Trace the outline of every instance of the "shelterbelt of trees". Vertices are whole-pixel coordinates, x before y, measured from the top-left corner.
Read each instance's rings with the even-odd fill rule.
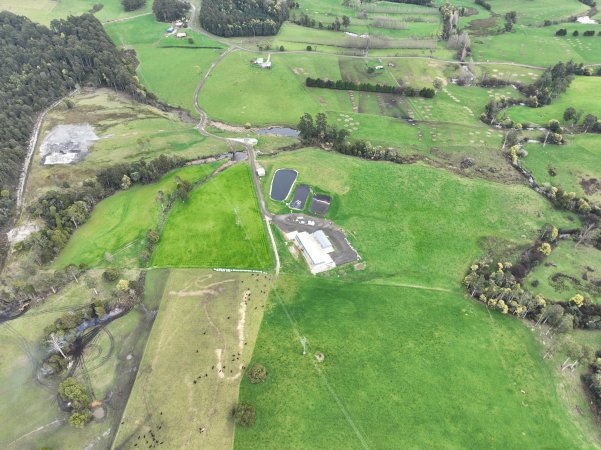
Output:
[[[282,24],[288,17],[290,8],[287,2],[282,0],[277,1],[265,0],[213,0],[202,2],[200,14],[200,25],[209,32],[224,37],[247,36],[264,36],[277,34]]]
[[[141,100],[154,97],[143,89],[134,78],[135,70],[126,54],[116,48],[97,19],[90,14],[53,21],[49,28],[32,22],[27,18],[4,11],[0,15],[0,103],[0,230],[9,223],[14,201],[15,189],[27,151],[28,141],[38,114],[58,99],[79,86],[86,85],[110,87],[128,93]]]

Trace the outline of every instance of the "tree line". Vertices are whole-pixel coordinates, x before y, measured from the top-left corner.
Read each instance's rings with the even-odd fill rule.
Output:
[[[180,0],[154,0],[152,8],[154,14],[157,21],[164,22],[171,22],[183,19],[190,9],[190,4]]]
[[[305,82],[307,87],[323,88],[327,89],[344,90],[350,90],[371,92],[386,93],[411,97],[419,96],[425,98],[433,98],[435,95],[435,90],[431,88],[426,87],[418,89],[407,86],[403,87],[368,83],[357,83],[353,81],[337,80],[325,80],[318,78],[307,77]]]
[[[563,28],[556,30],[555,36],[563,37],[567,35],[568,34],[568,30],[564,28]],[[591,37],[595,35],[595,31],[593,30],[587,30],[583,32],[583,36],[587,37]],[[575,30],[572,32],[572,36],[576,37],[580,35],[580,34],[579,30]],[[597,36],[601,36],[601,30],[597,32]]]
[[[414,159],[406,158],[398,154],[395,149],[378,146],[374,146],[368,141],[361,140],[351,141],[348,140],[349,132],[343,128],[338,129],[336,126],[328,125],[327,116],[323,113],[318,113],[314,120],[312,114],[306,113],[300,118],[297,128],[299,131],[299,138],[302,144],[318,146],[327,150],[332,150],[344,154],[372,160],[382,160],[400,163],[413,162]]]
[[[283,22],[288,19],[290,7],[287,2],[281,1],[259,0],[215,0],[202,2],[199,18],[201,27],[214,34],[225,37],[248,36],[264,36],[277,34]]]
[[[296,24],[305,27],[323,29],[334,31],[340,31],[341,28],[347,28],[351,22],[349,17],[345,15],[342,16],[342,21],[337,15],[334,21],[328,25],[324,25],[322,21],[317,22],[315,19],[311,18],[305,13],[301,12],[300,16],[297,18],[293,12],[291,16],[291,21]]]
[[[0,111],[0,229],[8,225],[14,204],[15,189],[27,151],[28,143],[37,115],[55,101],[77,87],[85,84],[89,85],[110,87],[130,94],[139,100],[155,99],[135,79],[135,68],[124,52],[117,49],[106,33],[100,22],[91,14],[52,21],[49,28],[32,22],[27,18],[4,11],[0,13]]]
[[[28,238],[15,246],[17,251],[31,251],[35,262],[42,265],[52,261],[67,244],[69,239],[73,232],[87,221],[97,203],[120,189],[128,189],[134,183],[148,184],[157,181],[161,176],[177,167],[181,167],[185,161],[181,158],[162,155],[149,162],[142,160],[131,163],[124,163],[102,169],[97,174],[95,178],[84,181],[81,186],[73,187],[68,186],[61,189],[54,189],[47,191],[28,207],[28,212],[34,217],[41,219],[44,225],[41,230],[31,234]]]

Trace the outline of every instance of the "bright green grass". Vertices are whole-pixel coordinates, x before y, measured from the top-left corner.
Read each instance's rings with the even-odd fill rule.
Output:
[[[166,199],[175,189],[175,176],[194,182],[198,181],[209,175],[217,167],[218,163],[204,165],[190,166],[174,171],[166,175],[157,183],[148,185],[137,185],[126,191],[119,192],[98,204],[88,221],[73,234],[67,246],[61,253],[53,265],[57,267],[83,263],[89,266],[102,266],[113,265],[119,267],[137,267],[140,263],[138,259],[139,253],[146,248],[146,232],[150,229],[156,229],[161,215],[161,206],[157,200],[158,191],[163,191]],[[112,256],[112,261],[107,261],[104,256],[108,251]]]
[[[259,210],[252,183],[250,170],[247,164],[242,163],[229,168],[206,184],[190,193],[189,199],[185,203],[179,202],[174,206],[165,225],[160,241],[152,255],[152,265],[156,267],[193,267],[255,269],[268,269],[273,265],[265,228]]]
[[[516,122],[531,122],[545,127],[552,118],[563,122],[563,114],[566,109],[570,107],[583,111],[582,119],[588,112],[601,117],[601,78],[597,77],[576,77],[572,82],[568,90],[550,104],[541,108],[531,108],[524,106],[517,106],[510,108],[506,111],[508,116]]]
[[[183,108],[195,114],[193,103],[194,91],[210,65],[220,54],[223,45],[191,30],[185,30],[194,40],[194,44],[189,47],[208,47],[206,48],[181,48],[187,45],[181,42],[176,42],[171,38],[165,38],[165,30],[168,25],[155,21],[154,16],[144,16],[126,22],[107,24],[106,29],[116,45],[135,49],[140,63],[137,70],[141,82],[162,99],[170,104]],[[168,45],[176,45],[176,48],[167,48]]]
[[[562,241],[545,260],[543,264],[538,265],[529,275],[524,284],[534,292],[543,294],[546,298],[567,301],[575,294],[579,293],[597,303],[601,302],[601,290],[592,283],[600,281],[601,275],[599,271],[601,267],[601,252],[595,248],[584,245],[577,246],[574,241]],[[572,278],[560,278],[553,282],[552,277],[559,274],[563,274]],[[540,283],[535,287],[531,284],[535,279]],[[587,275],[587,281],[582,278],[583,274]]]
[[[535,179],[540,183],[547,182],[566,190],[575,192],[580,196],[588,197],[597,204],[601,203],[601,160],[600,156],[601,146],[601,136],[593,134],[585,134],[587,135],[567,136],[568,144],[562,146],[535,144],[529,144],[525,147],[529,154],[521,160],[524,167],[533,173]],[[598,183],[585,191],[581,182],[596,179]],[[557,175],[551,177],[549,173],[549,169],[553,169]]]
[[[350,240],[367,263],[367,268],[356,276],[382,278],[393,277],[412,284],[422,284],[432,287],[445,287],[457,285],[469,264],[481,256],[487,238],[494,236],[499,250],[527,244],[536,237],[539,228],[547,222],[562,226],[575,226],[577,222],[568,222],[564,214],[555,210],[541,197],[524,185],[504,185],[477,179],[460,178],[446,171],[422,165],[400,165],[367,161],[316,150],[303,150],[260,159],[266,170],[263,189],[269,207],[280,211],[281,204],[269,200],[269,185],[272,175],[277,168],[291,168],[299,171],[298,182],[308,184],[333,195],[333,205],[328,216],[349,233]]]
[[[601,40],[596,36],[583,38],[582,33],[587,30],[592,29],[596,30],[595,26],[570,23],[558,26],[525,28],[517,25],[514,32],[491,36],[480,36],[472,38],[471,42],[475,60],[484,62],[489,61],[504,61],[546,67],[558,62],[571,60],[591,64],[601,62]],[[556,37],[555,32],[560,28],[567,28],[570,34],[565,37]],[[570,36],[573,30],[579,30],[581,36],[577,37]]]
[[[136,437],[147,435],[151,429],[159,441],[163,441],[166,448],[200,448],[223,449],[232,447],[234,430],[230,407],[237,401],[239,385],[244,372],[240,367],[248,364],[252,354],[267,297],[264,285],[270,282],[268,276],[236,273],[218,273],[208,270],[179,269],[171,271],[163,293],[159,311],[132,391],[113,448],[134,448],[134,444],[145,441]],[[223,351],[224,378],[218,371],[216,349]],[[246,309],[240,307],[246,289],[250,289],[251,296]],[[239,360],[231,362],[232,353],[241,355]],[[206,427],[208,433],[199,433],[199,426]],[[240,332],[244,339],[240,343]]]
[[[279,448],[283,440],[289,448],[554,448],[585,448],[592,445],[571,419],[556,393],[552,373],[541,357],[541,349],[527,328],[513,318],[489,313],[485,308],[463,297],[460,288],[445,293],[423,289],[285,276],[280,281],[279,290],[272,293],[252,359],[265,365],[269,373],[267,381],[257,386],[243,380],[240,400],[249,402],[257,408],[257,422],[253,428],[236,428],[236,448]],[[302,356],[299,335],[308,338],[308,355]],[[323,363],[317,363],[313,355],[320,351],[326,356]],[[371,226],[376,221],[365,218]],[[384,240],[390,234],[379,234]]]
[[[48,25],[53,19],[64,18],[71,15],[80,15],[84,13],[89,12],[98,1],[93,0],[0,0],[0,10],[7,10],[19,15],[25,15],[34,21]],[[147,0],[146,5],[134,11],[128,12],[124,11],[120,0],[102,0],[103,8],[94,15],[103,22],[130,17],[142,14],[151,14],[151,10],[152,2]]]

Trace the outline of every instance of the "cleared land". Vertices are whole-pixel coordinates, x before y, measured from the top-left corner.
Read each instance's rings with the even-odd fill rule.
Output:
[[[567,136],[568,144],[559,146],[552,145],[530,144],[525,146],[529,156],[521,159],[523,166],[532,172],[536,180],[540,183],[550,183],[555,186],[559,186],[566,190],[575,192],[580,196],[586,196],[596,204],[601,203],[601,165],[600,160],[601,136],[593,134],[585,134],[587,135]]]
[[[156,22],[153,15],[134,18],[126,22],[107,24],[106,29],[116,45],[135,49],[139,61],[138,72],[141,82],[160,98],[170,104],[184,109],[196,115],[193,105],[194,91],[210,65],[219,55],[223,49],[223,45],[189,29],[185,31],[195,42],[186,48],[187,39],[184,44],[177,42],[173,37],[165,38],[165,31],[169,24]]]
[[[598,63],[601,59],[601,40],[597,36],[587,37],[582,36],[583,32],[591,29],[596,30],[595,26],[571,23],[546,27],[523,27],[518,24],[514,32],[491,36],[479,36],[472,39],[472,47],[474,54],[474,59],[478,61],[503,61],[540,66],[549,66],[561,61],[571,60],[591,64]],[[555,33],[559,28],[566,28],[569,32],[568,36],[556,38]],[[580,36],[574,38],[571,34],[575,30],[579,31]]]
[[[163,207],[158,200],[159,192],[163,192],[165,200],[176,188],[176,177],[195,183],[210,175],[218,167],[219,163],[184,167],[165,175],[159,182],[148,185],[137,185],[126,191],[121,191],[99,203],[88,221],[74,233],[66,247],[54,263],[54,267],[63,267],[69,264],[85,264],[92,267],[102,266],[137,267],[144,264],[139,258],[140,252],[146,249],[147,243],[146,234],[148,230],[157,228],[164,214]]]
[[[91,92],[84,92],[69,99],[73,107],[69,108],[64,103],[49,114],[42,125],[35,154],[31,166],[25,191],[25,205],[35,199],[42,190],[68,183],[72,185],[94,176],[99,168],[123,162],[154,158],[162,154],[176,155],[190,159],[229,151],[229,146],[222,141],[200,135],[195,128],[195,124],[182,122],[175,114],[169,114],[152,107],[138,103],[107,89],[101,89]],[[90,154],[82,161],[76,164],[62,165],[43,165],[39,149],[48,133],[57,125],[66,124],[91,124],[99,138],[90,149]]]
[[[367,267],[353,276],[364,279],[377,277],[384,281],[401,280],[405,283],[438,287],[454,286],[459,283],[467,266],[484,252],[497,251],[503,254],[534,239],[540,227],[547,222],[562,226],[574,226],[577,222],[568,221],[565,214],[556,211],[538,195],[523,185],[503,185],[476,179],[460,178],[446,171],[419,164],[403,165],[366,161],[317,150],[309,149],[281,154],[274,158],[261,158],[260,163],[267,169],[262,188],[269,208],[275,212],[281,212],[282,205],[268,199],[269,182],[274,171],[279,168],[292,168],[299,172],[297,183],[308,184],[332,195],[332,205],[327,216],[348,232],[352,244],[367,262]],[[517,213],[521,218],[518,224],[514,219]],[[499,189],[503,189],[503,197],[498,197]]]
[[[514,319],[495,314],[490,315],[483,306],[465,300],[460,289],[447,292],[370,284],[347,283],[331,280],[285,277],[272,294],[252,359],[264,364],[269,372],[268,382],[258,385],[242,382],[240,397],[257,407],[257,424],[251,429],[236,429],[236,448],[278,448],[283,440],[292,448],[395,448],[399,447],[492,448],[559,448],[587,446],[588,442],[570,419],[556,393],[551,370],[541,358],[541,350],[528,329]],[[303,356],[298,336],[307,336],[308,354]],[[313,356],[320,351],[326,358],[320,365]]]
[[[516,122],[528,122],[543,126],[546,126],[551,119],[556,119],[563,123],[563,113],[567,108],[572,107],[583,112],[581,121],[587,113],[593,114],[601,117],[601,105],[595,93],[601,90],[601,77],[589,77],[579,76],[574,79],[567,91],[549,105],[539,108],[531,108],[524,106],[516,106],[508,109],[506,112],[509,117]]]
[[[573,241],[561,242],[559,246],[555,248],[551,255],[530,274],[526,282],[529,288],[542,294],[546,297],[559,300],[567,301],[574,295],[579,293],[597,303],[601,302],[601,273],[598,272],[601,267],[601,251],[585,245],[576,245]]]
[[[269,276],[260,274],[222,273],[199,270],[171,270],[163,293],[159,312],[146,347],[140,369],[114,444],[114,448],[133,448],[134,444],[144,445],[149,441],[151,431],[164,448],[230,448],[233,442],[234,428],[231,412],[237,401],[239,385],[249,365],[271,282]]]
[[[249,166],[245,163],[238,163],[217,176],[206,184],[192,191],[187,201],[176,204],[172,209],[164,227],[161,239],[152,256],[151,265],[155,267],[203,267],[214,268],[267,269],[271,268],[272,258],[257,200],[253,188]]]
[[[50,0],[0,0],[0,10],[7,10],[20,15],[24,15],[35,21],[48,25],[54,19],[65,18],[71,15],[79,15],[91,11],[94,5],[98,3],[96,0],[62,0],[58,1]],[[118,19],[122,19],[138,15],[151,13],[152,2],[147,1],[146,5],[134,11],[128,12],[124,11],[120,0],[103,0],[101,10],[94,14],[100,21],[104,22]]]

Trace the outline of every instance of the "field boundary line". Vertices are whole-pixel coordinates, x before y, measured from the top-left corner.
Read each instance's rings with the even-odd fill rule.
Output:
[[[328,380],[326,375],[318,365],[319,363],[315,360],[313,360],[314,369],[322,379],[327,389],[333,398],[360,442],[365,450],[369,450],[370,448],[365,438],[353,420],[350,414],[340,398],[336,393]],[[273,291],[277,298],[280,305],[283,309],[290,323],[294,333],[299,340],[303,336],[300,332],[296,323],[289,312],[280,295],[276,287]]]
[[[421,285],[410,284],[402,283],[397,283],[391,282],[393,283],[381,282],[367,282],[364,284],[370,284],[384,286],[400,287],[416,289],[452,293],[456,291],[446,288],[436,287],[432,287]]]

